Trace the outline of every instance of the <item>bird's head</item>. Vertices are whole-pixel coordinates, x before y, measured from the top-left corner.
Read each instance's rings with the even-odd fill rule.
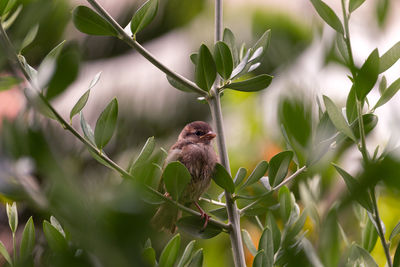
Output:
[[[200,143],[209,144],[216,136],[216,135],[212,130],[211,126],[207,123],[202,121],[196,121],[186,125],[180,134],[178,140],[185,140],[190,141],[196,143]]]

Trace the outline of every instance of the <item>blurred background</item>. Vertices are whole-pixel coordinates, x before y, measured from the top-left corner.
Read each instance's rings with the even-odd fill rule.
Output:
[[[0,93],[0,196],[3,201],[20,200],[19,206],[21,224],[33,213],[37,227],[52,214],[56,216],[69,232],[72,240],[80,240],[76,246],[86,248],[108,266],[134,266],[141,247],[149,236],[158,255],[171,236],[165,233],[156,233],[147,223],[157,207],[141,202],[135,188],[92,158],[82,144],[56,123],[35,112],[25,98],[23,92],[16,88]],[[268,89],[255,93],[244,93],[227,90],[222,97],[223,115],[232,173],[240,167],[252,170],[260,160],[269,160],[275,154],[286,149],[281,124],[297,122],[295,128],[306,144],[316,126],[318,103],[325,93],[343,108],[351,85],[349,74],[335,45],[335,33],[318,18],[309,1],[271,0],[231,0],[224,3],[224,25],[234,32],[239,47],[243,42],[249,47],[269,28],[272,32],[270,46],[261,66],[255,73],[268,73],[275,77]],[[36,40],[22,52],[31,66],[38,66],[45,55],[62,40],[67,40],[65,52],[75,55],[73,60],[66,60],[60,67],[64,78],[52,95],[52,103],[66,119],[74,104],[86,90],[96,73],[102,72],[100,80],[91,92],[89,100],[83,112],[88,123],[94,128],[98,116],[112,98],[117,97],[119,104],[118,128],[105,152],[124,168],[139,152],[148,137],[155,136],[157,147],[168,150],[185,124],[195,120],[211,121],[208,106],[197,100],[195,95],[179,91],[170,86],[164,74],[118,39],[109,37],[87,36],[76,30],[71,22],[71,10],[78,5],[88,5],[85,1],[63,0],[18,0],[24,5],[20,15],[8,32],[14,44],[18,46],[32,25],[39,24],[39,30]],[[194,68],[189,57],[203,42],[212,48],[214,1],[198,0],[160,0],[159,10],[155,20],[137,36],[137,40],[167,66],[193,80]],[[400,2],[393,0],[370,0],[363,4],[351,17],[350,26],[355,62],[360,66],[376,46],[381,55],[400,40]],[[361,168],[360,155],[356,148],[345,144],[332,144],[327,154],[305,175],[296,180],[291,187],[302,209],[306,203],[298,188],[314,183],[314,201],[322,219],[329,210],[346,192],[344,185],[329,163],[333,160],[354,175]],[[400,129],[399,97],[395,97],[386,105],[377,110],[379,121],[377,126],[368,136],[367,144],[371,153],[378,144],[381,150],[397,146]],[[232,266],[229,237],[223,233],[212,239],[198,242],[196,246],[204,248],[205,266]],[[381,190],[378,204],[387,229],[392,229],[400,218],[399,191],[386,188]],[[124,28],[128,23],[133,13],[145,1],[139,0],[98,0]],[[351,207],[339,210],[339,221],[352,240],[360,239],[359,226],[354,223],[356,216]],[[10,250],[11,240],[3,204],[0,209],[0,238]],[[320,226],[311,220],[306,223],[308,239],[316,242]],[[243,219],[242,224],[257,241],[261,233],[251,219]],[[396,63],[385,75],[389,85],[400,75],[400,63]],[[381,267],[385,259],[379,241],[371,253]],[[7,75],[6,53],[0,50],[0,75]],[[328,4],[341,16],[340,1],[326,0]],[[375,88],[367,100],[373,105],[379,98],[379,91]],[[208,193],[215,199],[222,191],[213,183]],[[80,129],[78,117],[72,121],[75,128]],[[247,261],[252,263],[252,256],[246,253]],[[183,235],[185,244],[191,238]],[[85,255],[89,262],[92,255]]]

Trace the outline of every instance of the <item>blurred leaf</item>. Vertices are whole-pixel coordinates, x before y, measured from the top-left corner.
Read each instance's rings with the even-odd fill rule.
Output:
[[[82,112],[80,112],[80,122],[81,128],[83,132],[85,137],[91,144],[95,145],[94,135],[93,131],[90,126],[86,121],[84,117]]]
[[[351,13],[357,9],[359,7],[366,1],[364,0],[350,0],[349,3],[349,8],[348,8],[350,13]]]
[[[141,166],[146,162],[148,161],[154,150],[155,146],[155,141],[154,137],[149,137],[146,142],[141,151],[137,157],[135,161],[133,161],[129,164],[128,171],[131,175],[136,171],[134,170]]]
[[[19,84],[20,80],[12,76],[0,76],[0,92],[3,91],[5,91],[11,89],[18,84]]]
[[[234,69],[231,74],[230,79],[233,79],[238,77],[245,72],[247,64],[249,60],[250,55],[250,51],[249,49],[243,57],[242,56],[240,62]]]
[[[52,217],[51,215],[50,220],[51,225],[55,227],[60,233],[61,234],[62,234],[64,238],[66,237],[65,233],[61,225],[57,219],[53,216]]]
[[[319,235],[320,239],[319,249],[321,254],[322,261],[326,267],[337,267],[339,263],[340,255],[340,248],[339,229],[337,219],[337,213],[334,207],[328,213],[324,221],[321,225],[322,229]]]
[[[17,0],[10,0],[5,2],[8,2],[3,12],[3,14],[8,14],[10,12],[17,2]]]
[[[278,185],[283,181],[287,174],[290,163],[293,157],[293,152],[291,151],[283,151],[274,156],[270,161],[269,166],[269,170],[268,175],[270,183],[271,186],[274,187]]]
[[[362,206],[367,210],[371,212],[372,212],[372,201],[368,193],[365,189],[366,188],[361,188],[361,187],[360,183],[344,170],[337,165],[332,163],[332,164],[344,180],[352,198],[353,198]]]
[[[21,51],[32,43],[36,37],[38,32],[39,26],[37,23],[36,25],[31,28],[23,40],[21,46],[20,51]]]
[[[43,231],[47,241],[50,248],[53,252],[61,253],[65,253],[68,249],[68,245],[65,239],[61,233],[52,225],[47,221],[45,220],[43,223]]]
[[[151,247],[146,247],[142,252],[142,257],[143,261],[148,265],[145,266],[155,266],[156,264],[156,255],[155,250]]]
[[[250,253],[254,256],[257,254],[257,250],[256,247],[255,247],[250,235],[247,231],[248,230],[243,229],[241,230],[242,234],[243,240]]]
[[[288,240],[293,240],[300,232],[303,228],[307,218],[307,212],[305,211],[304,210],[300,216],[289,230],[287,233],[286,238]]]
[[[177,266],[178,267],[185,267],[189,262],[191,258],[193,253],[194,247],[196,241],[195,240],[191,240],[193,241],[189,242],[185,249],[181,258]]]
[[[174,263],[177,258],[180,247],[180,243],[181,241],[179,233],[170,240],[164,248],[160,256],[159,263],[158,267],[173,267]]]
[[[111,24],[104,19],[98,14],[91,9],[85,6],[79,6],[73,9],[72,16],[73,22],[75,26],[78,30],[82,32],[90,35],[113,36],[118,36],[118,34]]]
[[[216,68],[214,60],[209,50],[206,45],[202,44],[199,50],[199,52],[196,66],[195,71],[195,81],[198,86],[205,91],[209,91],[213,84],[216,78]]]
[[[99,149],[103,149],[110,140],[113,134],[116,127],[117,120],[118,114],[118,101],[114,98],[107,106],[103,111],[97,120],[95,129],[94,133],[95,143]]]
[[[348,64],[350,62],[349,57],[349,55],[345,40],[343,35],[338,33],[336,36],[336,44],[338,49],[346,64]]]
[[[293,205],[289,189],[285,186],[284,186],[280,188],[278,195],[279,202],[280,204],[280,212],[282,220],[286,223],[290,217]]]
[[[56,120],[57,120],[57,118],[51,109],[45,104],[43,100],[38,94],[39,93],[30,88],[26,88],[24,91],[24,93],[30,104],[35,107],[36,110],[46,117],[49,118]]]
[[[369,56],[362,66],[354,80],[354,84],[353,85],[357,99],[363,101],[367,95],[372,89],[377,80],[379,73],[379,54],[376,48]]]
[[[260,161],[262,162],[259,162],[253,171],[249,176],[242,186],[239,188],[242,189],[255,183],[261,178],[263,177],[268,169],[268,162],[264,161]]]
[[[271,35],[271,30],[266,30],[260,38],[251,49],[252,49],[252,53],[253,52],[249,60],[250,61],[252,62],[256,60],[261,60],[261,58],[265,53],[267,50],[269,43]]]
[[[24,69],[27,73],[29,77],[31,82],[33,83],[34,87],[36,87],[38,86],[37,77],[37,71],[32,67],[28,64],[24,56],[20,55],[18,55],[18,58],[22,65]]]
[[[395,253],[393,260],[393,267],[400,267],[400,243],[398,243]]]
[[[165,186],[167,191],[171,196],[175,200],[179,200],[180,197],[187,185],[191,181],[191,176],[189,172],[185,166],[181,162],[175,161],[170,163],[166,166],[162,175]]]
[[[351,123],[357,118],[357,111],[356,100],[356,96],[354,87],[352,87],[347,98],[346,105],[346,114],[348,122]]]
[[[89,97],[90,91],[90,89],[89,89],[81,96],[72,109],[70,113],[70,120],[83,109],[87,102]]]
[[[378,120],[378,118],[376,115],[369,113],[365,114],[364,113],[362,117],[364,124],[364,130],[365,134],[367,134],[373,130],[377,124]],[[360,138],[360,134],[359,127],[358,119],[356,119],[350,126],[356,138],[358,139]]]
[[[239,60],[238,50],[236,46],[236,41],[234,35],[230,29],[229,28],[225,28],[223,34],[223,42],[225,42],[228,46],[229,47],[232,54],[234,66],[235,66],[238,64]]]
[[[190,265],[189,263],[188,267],[202,267],[203,265],[203,249],[198,249],[200,250],[196,251],[191,260]]]
[[[1,1],[0,2],[0,18],[4,13],[6,12],[4,12],[6,8],[9,1],[10,0],[3,0]]]
[[[6,208],[9,225],[12,232],[15,233],[17,229],[18,225],[18,214],[17,209],[16,202],[13,202],[11,206],[8,202],[6,205]]]
[[[380,95],[382,95],[386,89],[387,87],[387,80],[385,76],[383,75],[379,84],[379,89]]]
[[[389,9],[390,4],[390,0],[379,0],[377,1],[376,2],[376,12],[378,24],[380,27],[384,26],[384,25],[387,20],[388,15],[390,8]]]
[[[198,59],[198,53],[193,53],[190,55],[190,59],[194,65],[197,65]]]
[[[170,85],[179,90],[186,92],[193,92],[192,89],[189,88],[185,85],[168,75],[166,76],[168,81]]]
[[[270,229],[271,229],[273,237],[274,252],[277,252],[280,246],[281,240],[281,233],[276,221],[272,213],[272,212],[268,211],[266,217],[266,226]]]
[[[135,36],[137,32],[138,32],[144,28],[149,24],[151,23],[155,16],[157,12],[158,8],[158,0],[148,0],[138,9],[132,18],[130,25],[131,29],[132,35]]]
[[[327,112],[329,116],[329,117],[336,128],[354,141],[356,141],[356,139],[353,132],[347,123],[342,114],[338,108],[330,98],[326,96],[323,96],[324,101]]]
[[[396,235],[400,233],[400,221],[394,228],[391,233],[389,238],[390,242]]]
[[[397,93],[400,88],[400,78],[394,82],[385,90],[383,92],[380,98],[376,104],[375,105],[373,109],[375,109],[383,105],[387,102]],[[385,80],[386,82],[386,79]]]
[[[63,48],[66,41],[65,40],[61,42],[50,51],[42,61],[43,62],[47,60],[53,59],[57,59],[59,56]]]
[[[262,249],[261,251],[258,251],[258,252],[254,258],[252,267],[264,267],[263,264],[263,260],[265,253]]]
[[[179,229],[180,230],[191,235],[196,238],[205,239],[209,239],[214,237],[217,235],[222,232],[222,228],[213,224],[209,222],[204,230],[202,229],[204,225],[204,219],[200,218],[200,216],[185,216],[187,217],[182,217],[176,224]]]
[[[357,249],[359,254],[363,260],[365,265],[365,266],[372,267],[378,267],[378,266],[375,261],[369,253],[363,248],[356,244],[354,244],[356,248]]]
[[[10,264],[11,267],[12,265],[13,267],[11,258],[7,250],[2,241],[0,241],[0,254],[3,255],[4,259]]]
[[[32,255],[35,243],[35,227],[33,222],[32,215],[28,220],[24,228],[22,235],[20,246],[20,258],[24,259]]]
[[[367,222],[362,232],[362,247],[368,251],[368,252],[372,252],[373,248],[374,248],[378,238],[378,234],[376,229],[370,218],[368,216],[367,221]]]
[[[13,24],[21,12],[23,8],[23,6],[21,3],[18,7],[12,14],[8,19],[3,22],[2,21],[2,25],[4,29],[5,30],[9,29]],[[1,11],[0,13],[1,15]]]
[[[310,0],[320,17],[330,26],[339,33],[344,34],[344,32],[342,24],[338,17],[332,9],[326,4],[323,1],[319,0]]]
[[[217,163],[215,167],[214,174],[212,177],[212,178],[216,184],[225,190],[231,193],[234,193],[235,189],[235,187],[232,178],[228,172],[226,171],[225,167],[218,163]]]
[[[263,260],[263,267],[272,267],[274,262],[274,246],[272,232],[268,227],[266,227],[263,232],[260,238],[258,249],[258,251],[264,251]]]
[[[247,173],[247,170],[245,168],[241,167],[240,167],[237,172],[234,179],[234,183],[235,187],[238,187],[240,184],[244,179]]]
[[[218,72],[224,80],[227,80],[230,76],[232,72],[233,68],[233,60],[231,52],[228,46],[228,45],[221,41],[219,41],[215,44],[214,53],[215,62],[216,64],[216,68]]]
[[[228,220],[228,216],[227,211],[225,207],[220,207],[222,208],[213,209],[215,210],[210,210],[209,212],[214,215],[218,218],[224,221]]]
[[[388,69],[398,61],[400,57],[400,41],[394,45],[385,53],[380,57],[379,62],[380,62],[379,67],[379,73],[382,73]]]
[[[235,90],[239,91],[248,92],[253,92],[262,90],[268,87],[270,84],[272,80],[273,76],[271,76],[266,74],[262,74],[257,76],[243,81],[237,82],[233,82],[224,86],[224,87]]]

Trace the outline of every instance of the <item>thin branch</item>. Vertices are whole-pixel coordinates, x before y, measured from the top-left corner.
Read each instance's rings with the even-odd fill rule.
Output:
[[[226,204],[222,202],[217,201],[210,199],[202,197],[201,196],[199,200],[205,201],[212,204],[223,207],[226,207]]]
[[[120,39],[136,50],[138,52],[151,63],[167,75],[173,78],[186,86],[193,91],[207,98],[209,97],[208,93],[203,90],[194,83],[188,79],[177,73],[173,71],[159,61],[148,51],[135,40],[124,31],[124,30],[113,18],[96,0],[87,0],[88,3],[105,19],[109,22],[118,33]]]

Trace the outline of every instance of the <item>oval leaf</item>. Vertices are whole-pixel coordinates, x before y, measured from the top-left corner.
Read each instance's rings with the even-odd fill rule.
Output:
[[[291,198],[289,189],[285,186],[284,186],[280,188],[278,195],[279,202],[280,206],[280,211],[281,217],[285,223],[286,222],[287,222],[290,216],[292,209],[293,204]]]
[[[47,221],[43,221],[43,231],[49,246],[52,251],[60,253],[65,253],[68,249],[68,245],[63,235],[52,225]]]
[[[156,264],[156,255],[155,250],[151,247],[147,247],[143,249],[142,253],[142,257],[143,261],[148,265],[145,266],[155,266]]]
[[[325,104],[326,110],[329,116],[329,117],[336,128],[341,132],[350,138],[354,141],[356,141],[356,137],[344,118],[341,112],[330,98],[326,96],[322,96]]]
[[[219,41],[215,44],[214,55],[217,70],[223,79],[227,80],[230,76],[232,72],[233,68],[233,60],[231,52],[228,46],[228,45],[221,41]]]
[[[250,234],[246,231],[248,230],[242,229],[242,234],[243,240],[250,253],[254,256],[257,254],[257,250],[252,240]]]
[[[267,50],[269,43],[271,35],[271,30],[268,30],[264,32],[264,33],[260,38],[255,44],[252,48],[252,51],[254,51],[249,61],[253,61],[257,59],[257,61],[260,61],[262,56],[264,55]],[[249,72],[251,71],[250,69]]]
[[[273,266],[274,252],[272,232],[268,227],[266,227],[263,232],[260,239],[259,244],[258,251],[264,251],[265,253],[263,259],[263,267],[271,267]]]
[[[215,183],[222,188],[231,193],[234,193],[235,187],[232,179],[230,175],[226,170],[225,167],[218,163],[217,163],[215,167],[215,169],[213,177],[212,177]]]
[[[377,230],[376,230],[374,225],[369,217],[367,217],[367,222],[362,232],[362,247],[369,252],[371,252],[375,246],[376,242],[377,242],[378,236]]]
[[[278,248],[279,250],[281,239],[281,233],[276,221],[272,213],[273,212],[268,212],[266,216],[266,226],[272,231],[274,247],[274,252],[277,252]]]
[[[400,56],[400,41],[399,41],[384,54],[380,58],[379,63],[380,61],[379,68],[379,73],[381,73],[387,70],[388,69],[399,60]]]
[[[247,171],[245,168],[241,167],[240,167],[236,174],[234,179],[234,183],[235,187],[238,187],[240,184],[244,179],[246,177]]]
[[[157,266],[162,267],[173,267],[174,264],[178,254],[180,247],[180,243],[181,241],[179,233],[170,240],[164,248],[160,256],[159,265]]]
[[[344,34],[344,32],[342,24],[338,17],[332,9],[326,4],[323,1],[319,0],[310,0],[320,17],[330,26],[339,33]]]
[[[192,240],[186,247],[182,256],[177,266],[178,267],[185,267],[189,262],[193,253],[194,247],[196,241],[194,240]]]
[[[258,251],[258,252],[254,258],[253,262],[252,267],[263,267],[263,261],[265,254],[266,253],[262,250],[260,251]]]
[[[209,239],[214,237],[219,234],[223,230],[220,227],[215,225],[210,222],[208,223],[206,228],[204,229],[203,230],[204,223],[204,219],[200,218],[200,216],[187,216],[182,218],[176,223],[176,224],[179,229],[180,230],[191,235],[196,238],[205,239]]]
[[[238,50],[236,46],[236,40],[234,35],[230,29],[226,28],[225,27],[223,34],[223,42],[227,44],[230,49],[233,58],[233,62],[235,66],[239,63],[239,57]]]
[[[179,90],[186,92],[193,92],[193,90],[189,88],[185,85],[168,75],[166,76],[168,81],[170,85]]]
[[[380,95],[382,95],[386,89],[387,87],[387,80],[385,76],[383,75],[379,84],[379,91]]]
[[[374,107],[374,109],[375,109],[383,105],[389,101],[398,91],[400,88],[400,78],[394,82],[386,89],[383,92],[383,93],[378,101]]]
[[[76,28],[80,31],[84,33],[92,35],[109,36],[118,36],[117,32],[112,26],[112,25],[91,9],[85,6],[78,6],[73,10],[72,14],[73,18],[73,22]]]
[[[97,120],[94,135],[96,145],[99,149],[103,149],[106,144],[108,143],[112,136],[116,127],[118,112],[118,101],[114,98],[108,105],[101,114]]]
[[[356,96],[355,94],[354,87],[352,87],[347,98],[346,103],[346,114],[348,122],[351,123],[355,120],[356,120],[357,116]]]
[[[264,176],[266,172],[268,169],[268,162],[264,161],[261,161],[256,167],[245,182],[241,187],[241,189],[251,185],[255,183]]]
[[[231,83],[225,86],[227,88],[239,91],[249,92],[253,92],[262,90],[268,87],[270,84],[272,80],[273,76],[271,76],[266,74],[262,74],[257,76],[243,81]]]
[[[293,152],[291,151],[283,151],[276,155],[270,160],[269,167],[269,171],[268,175],[270,183],[271,186],[274,187],[280,184],[286,176],[288,172],[289,165],[293,157]]]
[[[213,84],[216,78],[216,68],[215,63],[211,54],[209,50],[206,45],[202,44],[199,50],[199,53],[197,59],[197,63],[195,69],[195,81],[198,86],[205,91],[209,91]]]
[[[70,120],[83,109],[87,102],[89,97],[90,91],[90,89],[89,89],[82,95],[72,109],[70,113]]]
[[[356,95],[358,100],[363,100],[372,89],[376,82],[379,74],[379,54],[376,48],[369,56],[362,66],[354,80],[354,84],[353,84]]]
[[[162,177],[167,191],[171,196],[175,200],[179,200],[179,199],[185,188],[190,181],[191,180],[191,176],[189,172],[185,166],[181,162],[175,161],[168,164],[164,170]]]
[[[148,0],[138,9],[132,18],[130,25],[131,31],[133,36],[134,35],[135,36],[137,32],[138,32],[147,26],[154,18],[157,12],[158,8],[158,0]]]
[[[350,13],[354,11],[359,7],[366,1],[364,0],[350,0],[349,2],[349,6],[348,8]]]
[[[128,171],[131,174],[133,174],[136,168],[137,168],[143,165],[143,164],[147,162],[154,150],[155,146],[155,141],[154,137],[149,137],[146,142],[141,151],[137,157],[135,161],[133,161],[129,164]]]
[[[15,233],[17,229],[18,225],[18,216],[17,207],[15,202],[11,205],[8,203],[6,204],[6,208],[8,219],[9,225],[12,232]]]
[[[400,243],[398,243],[395,254],[393,260],[393,266],[397,267],[400,266]]]
[[[199,249],[194,255],[189,264],[188,267],[203,267],[203,249]]]
[[[390,240],[392,240],[394,236],[395,236],[400,233],[400,221],[394,228],[391,233],[389,239]]]
[[[35,229],[32,217],[30,217],[27,222],[23,231],[20,247],[20,257],[24,259],[32,255],[35,243]]]
[[[39,26],[38,24],[37,24],[29,30],[29,31],[22,42],[22,44],[20,50],[21,51],[32,43],[36,37],[38,32]]]

